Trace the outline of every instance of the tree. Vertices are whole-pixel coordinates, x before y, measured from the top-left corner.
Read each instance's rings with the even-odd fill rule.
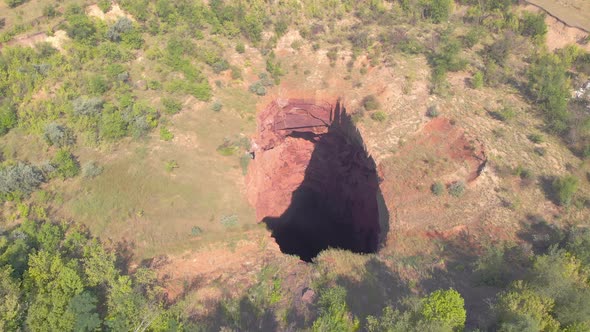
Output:
[[[103,108],[104,102],[101,98],[95,97],[77,97],[72,103],[74,114],[78,116],[94,116],[100,114]]]
[[[63,179],[69,178],[77,176],[80,172],[80,167],[78,162],[74,156],[66,149],[59,149],[52,161],[52,165],[55,167],[55,173]]]
[[[340,286],[327,288],[321,293],[318,305],[319,305],[319,316],[314,322],[312,328],[313,331],[322,332],[336,332],[357,331],[360,327],[359,322],[349,311],[346,302],[346,290]]]
[[[74,296],[68,304],[68,310],[73,314],[75,322],[74,323],[74,331],[88,332],[95,331],[99,328],[102,322],[97,312],[97,298],[88,291],[85,291]]]
[[[17,331],[21,323],[23,310],[22,301],[22,294],[20,288],[20,283],[12,277],[14,271],[10,265],[6,266],[0,267],[0,331]]]
[[[68,25],[66,29],[68,36],[73,39],[79,41],[88,43],[92,42],[95,36],[96,29],[93,23],[87,15],[83,14],[76,14],[68,16]]]
[[[121,41],[121,35],[130,31],[133,29],[133,22],[129,18],[125,17],[120,17],[109,29],[106,34],[107,38],[113,42],[117,42]]]
[[[11,106],[6,103],[0,105],[0,136],[5,134],[11,129],[16,126],[17,122],[17,116],[15,108]]]
[[[535,14],[524,10],[523,15],[520,24],[520,32],[522,35],[531,37],[534,41],[541,41],[545,36],[547,32],[547,26],[545,23],[545,14],[543,13]]]
[[[62,125],[52,122],[45,127],[44,138],[46,142],[50,145],[54,145],[58,147],[62,147],[74,144],[75,141],[73,133],[70,129]]]
[[[540,104],[540,108],[544,113],[550,127],[557,132],[563,132],[567,127],[567,122],[568,118],[567,107],[570,96],[570,84],[567,77],[566,68],[564,64],[559,57],[553,54],[540,55],[529,67],[528,74],[529,81],[528,86],[531,95],[536,102]]]
[[[437,321],[443,323],[456,331],[462,330],[465,324],[466,318],[466,312],[464,306],[464,301],[460,294],[455,289],[451,289],[447,290],[438,290],[430,294],[429,296],[422,300],[420,314],[426,321]]]
[[[17,163],[5,166],[0,169],[0,198],[9,198],[10,195],[17,194],[29,194],[39,186],[44,180],[43,174],[41,172],[37,167],[21,162],[17,162]]]
[[[571,175],[567,175],[562,177],[558,177],[553,181],[552,186],[557,202],[561,205],[565,206],[570,205],[573,197],[576,192],[577,192],[579,184],[579,180],[575,177]]]

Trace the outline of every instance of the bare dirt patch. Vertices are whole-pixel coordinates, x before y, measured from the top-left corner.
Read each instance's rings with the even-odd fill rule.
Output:
[[[549,50],[553,50],[564,47],[568,45],[575,44],[584,49],[590,52],[590,44],[584,40],[588,37],[588,32],[590,29],[590,23],[588,26],[584,25],[569,24],[567,18],[553,15],[550,11],[546,11],[552,15],[546,15],[545,22],[548,27],[546,39],[546,43]],[[544,12],[544,9],[536,5],[526,5],[524,9],[535,13]],[[568,16],[571,10],[569,9]],[[590,21],[590,16],[587,20]]]
[[[91,5],[87,7],[86,12],[88,16],[95,17],[101,20],[108,21],[116,21],[120,17],[126,17],[132,20],[134,20],[133,16],[121,9],[118,4],[113,3],[110,10],[105,13],[95,4]]]

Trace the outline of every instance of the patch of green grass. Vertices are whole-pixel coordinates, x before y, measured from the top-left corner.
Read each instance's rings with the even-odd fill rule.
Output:
[[[174,138],[174,134],[173,134],[165,127],[161,127],[160,130],[160,139],[164,141],[170,141]]]
[[[373,113],[372,113],[370,117],[374,120],[378,122],[381,122],[385,121],[387,117],[385,113],[381,111],[377,111]]]
[[[178,163],[174,160],[170,160],[165,163],[165,168],[167,172],[171,172],[175,169],[179,167]]]

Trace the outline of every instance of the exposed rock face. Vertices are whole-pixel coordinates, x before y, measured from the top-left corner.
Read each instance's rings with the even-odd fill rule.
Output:
[[[259,116],[258,133],[253,142],[255,158],[250,165],[247,180],[250,201],[255,206],[258,219],[266,223],[283,252],[298,255],[304,260],[310,260],[322,250],[331,247],[349,249],[356,252],[374,252],[377,248],[381,230],[377,202],[379,183],[375,163],[365,150],[361,136],[338,101],[335,106],[325,103],[317,103],[300,100],[273,101]]]

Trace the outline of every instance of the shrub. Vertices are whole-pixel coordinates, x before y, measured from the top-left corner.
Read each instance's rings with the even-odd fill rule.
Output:
[[[245,47],[244,43],[240,42],[238,42],[235,48],[235,49],[238,53],[243,54],[245,51]]]
[[[431,192],[436,196],[440,196],[444,193],[445,187],[443,183],[439,182],[436,182],[432,184],[431,188]]]
[[[167,172],[171,172],[175,169],[179,167],[178,163],[174,160],[170,160],[172,161],[167,161],[165,165],[165,168]]]
[[[107,13],[111,8],[111,1],[109,0],[99,0],[97,4],[100,9],[105,13]]]
[[[228,227],[236,226],[237,225],[239,220],[237,215],[233,214],[235,215],[226,215],[221,217],[220,221],[223,226]]]
[[[501,110],[489,113],[493,116],[493,117],[499,120],[504,122],[508,122],[515,118],[517,114],[515,110],[510,106],[504,106]]]
[[[420,312],[421,316],[428,321],[438,321],[446,325],[455,331],[462,331],[466,320],[466,311],[464,307],[464,300],[458,292],[452,288],[448,290],[438,290],[430,294],[429,296],[422,300]]]
[[[386,120],[386,115],[384,112],[380,111],[376,111],[370,115],[371,119],[372,119],[378,122],[382,122]]]
[[[426,114],[429,118],[435,118],[439,116],[440,114],[440,112],[438,110],[438,106],[436,105],[432,105],[428,107]]]
[[[96,32],[96,28],[90,18],[81,12],[80,14],[69,15],[68,19],[68,24],[66,30],[69,37],[75,40],[87,43],[90,43],[94,38]]]
[[[479,89],[483,87],[484,81],[484,77],[482,72],[480,70],[473,75],[471,82],[474,89]]]
[[[220,112],[223,106],[221,102],[217,101],[212,104],[211,109],[215,112]]]
[[[455,181],[457,182],[453,182],[449,187],[449,194],[455,197],[459,197],[462,196],[466,189],[465,184],[463,181]]]
[[[346,290],[340,286],[334,286],[326,289],[322,291],[318,302],[319,310],[319,316],[314,322],[311,330],[315,332],[332,331],[357,331],[360,326],[359,320],[350,313],[346,301]]]
[[[123,137],[127,135],[127,124],[124,120],[119,112],[112,112],[103,115],[99,124],[99,128],[100,136],[105,139],[111,140],[115,140]]]
[[[376,110],[380,108],[380,104],[376,97],[373,95],[368,95],[364,97],[362,101],[362,104],[365,109],[369,111]]]
[[[197,226],[193,226],[191,229],[191,236],[198,236],[202,234],[203,232],[203,230],[199,227]]]
[[[530,65],[527,73],[529,80],[528,86],[530,94],[545,114],[549,126],[556,132],[562,132],[567,128],[568,114],[567,108],[570,97],[570,89],[567,69],[559,57],[552,54],[547,54],[539,57]]]
[[[17,122],[17,116],[15,108],[6,104],[2,104],[4,105],[0,105],[0,135],[4,135],[11,129],[16,126]]]
[[[9,7],[13,8],[18,6],[26,2],[28,0],[5,0],[5,2]]]
[[[83,177],[88,178],[93,178],[101,174],[103,170],[103,167],[98,164],[97,162],[93,161],[88,161],[82,168],[82,173]]]
[[[565,176],[556,178],[552,184],[552,188],[556,199],[559,204],[563,206],[567,206],[571,204],[572,199],[575,193],[577,192],[579,184],[579,180],[575,177],[571,175],[567,175]]]
[[[45,127],[44,135],[43,136],[46,142],[50,145],[54,145],[58,147],[68,146],[74,144],[75,141],[73,133],[70,129],[62,125],[52,122]]]
[[[69,178],[77,176],[80,172],[80,167],[78,162],[74,156],[66,149],[60,149],[56,154],[52,160],[51,164],[55,167],[55,174],[63,179]]]
[[[547,31],[547,26],[545,23],[545,13],[536,14],[525,11],[520,23],[520,33],[525,36],[529,36],[535,40],[539,41],[546,35]]]
[[[103,94],[108,91],[109,87],[109,85],[106,79],[101,75],[93,75],[88,81],[88,89],[91,94],[99,94],[97,95]]]
[[[72,104],[73,106],[74,114],[78,116],[94,116],[100,114],[103,108],[104,102],[101,98],[95,97],[87,98],[89,97],[78,97],[77,99],[73,100]]]
[[[160,130],[160,139],[164,141],[170,141],[174,138],[174,134],[169,131],[166,127],[161,127]]]
[[[543,137],[542,135],[537,133],[533,133],[533,134],[528,135],[528,139],[532,142],[536,144],[542,143],[543,141]]]
[[[261,81],[258,81],[249,86],[249,91],[253,93],[254,93],[259,96],[263,96],[266,95],[267,91],[265,87],[262,83]]]
[[[53,18],[53,17],[57,16],[57,13],[55,5],[49,4],[43,7],[43,16],[45,16],[49,18]]]
[[[231,78],[234,80],[241,80],[243,77],[242,72],[240,68],[235,66],[231,66]]]
[[[165,98],[161,101],[164,107],[164,112],[170,115],[172,115],[178,113],[182,108],[182,104],[174,99],[170,98]]]
[[[37,188],[44,181],[44,177],[40,169],[32,165],[21,162],[16,163],[11,165],[7,165],[0,168],[0,194],[1,198],[6,199],[15,194],[29,194]]]
[[[106,33],[106,37],[113,42],[118,42],[122,40],[121,35],[130,31],[133,30],[133,23],[129,18],[125,17],[120,17],[109,29]]]

